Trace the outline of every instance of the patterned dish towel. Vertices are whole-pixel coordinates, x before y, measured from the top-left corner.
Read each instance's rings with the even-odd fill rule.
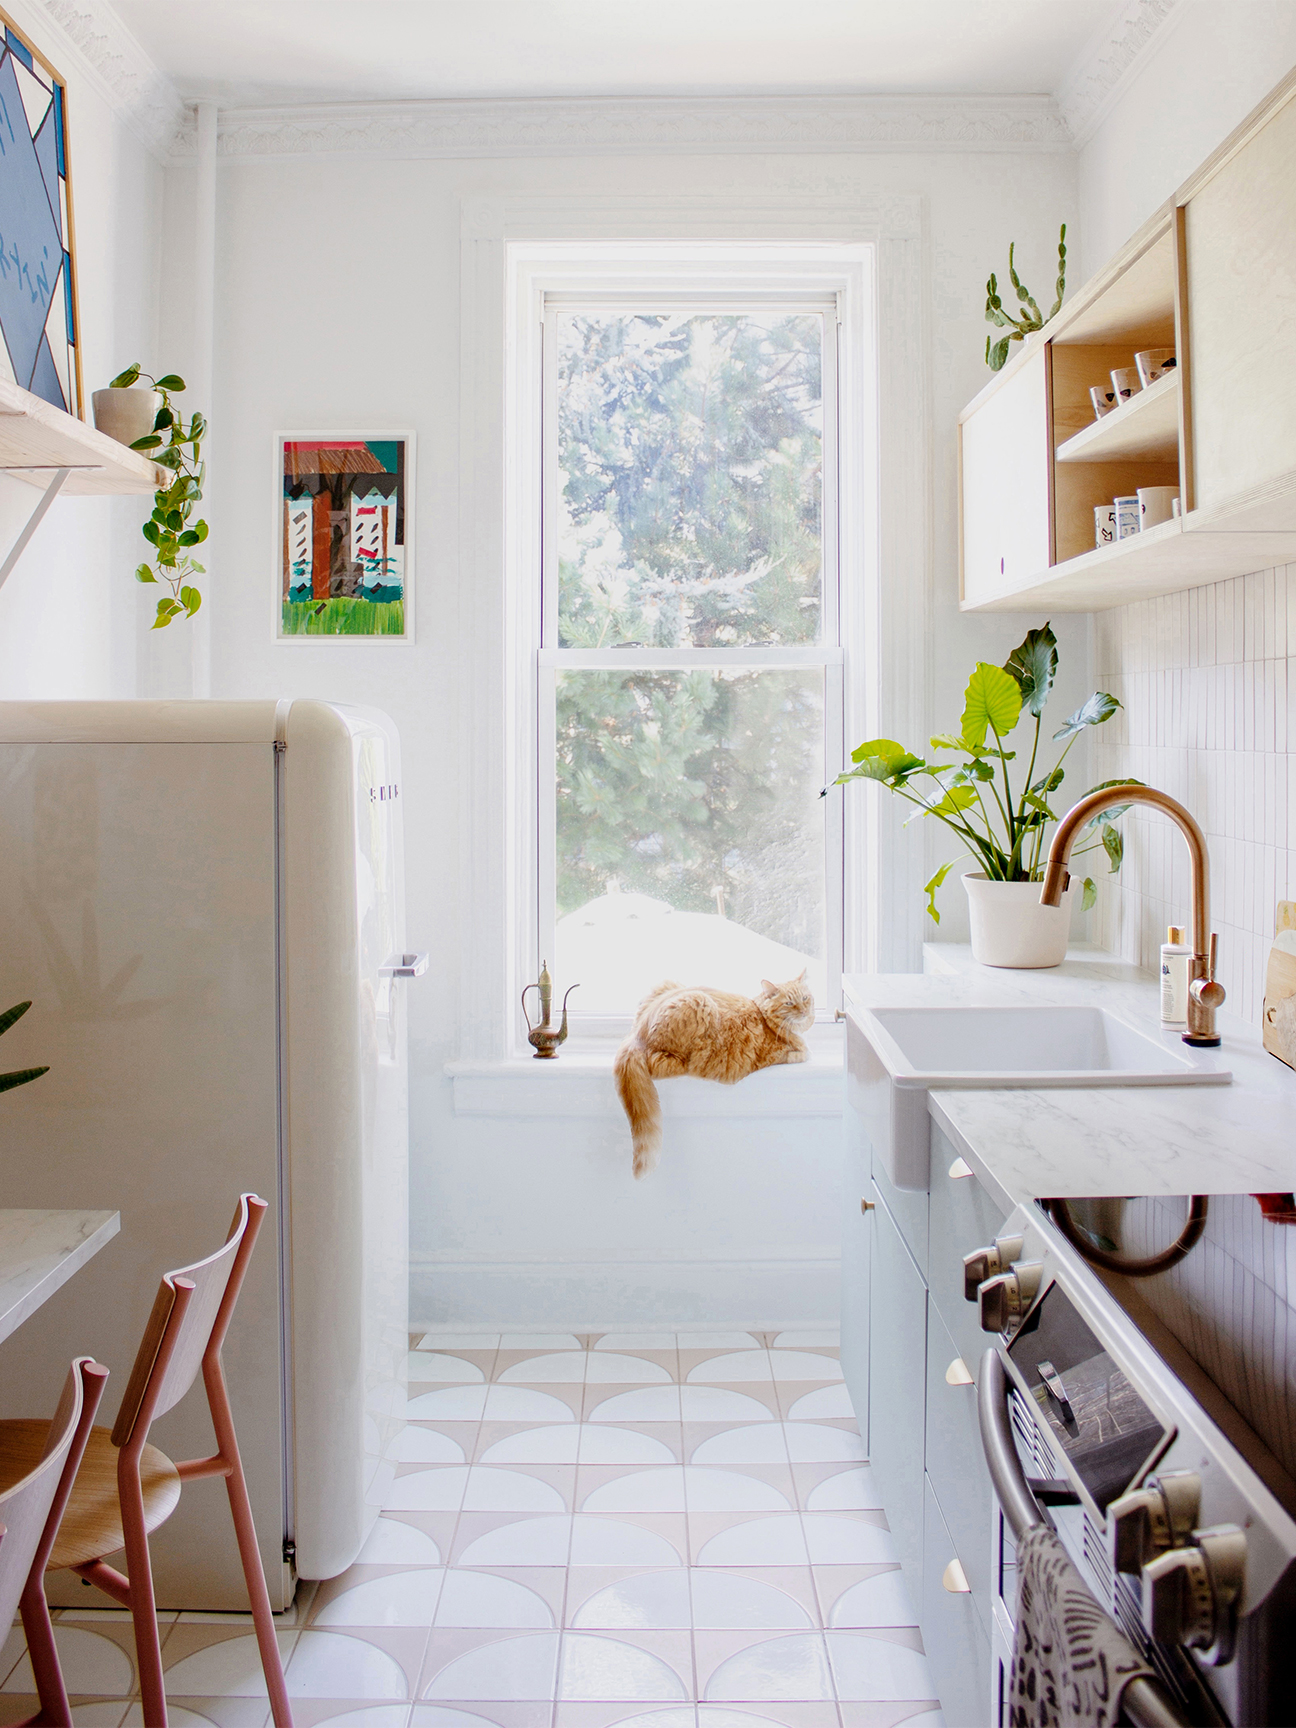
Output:
[[[1017,1545],[1018,1603],[1010,1692],[1010,1728],[1116,1728],[1124,1688],[1135,1678],[1154,1674],[1097,1602],[1054,1531],[1043,1525],[1029,1529]]]

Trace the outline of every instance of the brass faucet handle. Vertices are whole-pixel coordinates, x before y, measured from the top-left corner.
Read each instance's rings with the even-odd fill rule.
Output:
[[[1218,955],[1218,934],[1213,932],[1210,937],[1207,970],[1204,977],[1191,981],[1190,993],[1194,999],[1205,1007],[1213,1010],[1221,1007],[1226,999],[1226,991],[1216,978]]]

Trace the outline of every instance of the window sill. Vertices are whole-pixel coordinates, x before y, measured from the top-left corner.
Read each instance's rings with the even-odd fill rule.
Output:
[[[567,1117],[591,1119],[622,1115],[611,1072],[616,1045],[597,1046],[590,1042],[549,1062],[528,1056],[489,1061],[451,1061],[444,1068],[453,1082],[455,1115],[506,1118]],[[843,1106],[843,1064],[841,1030],[833,1027],[814,1030],[810,1059],[802,1064],[760,1070],[732,1087],[687,1076],[658,1082],[664,1119],[820,1118],[841,1117]]]

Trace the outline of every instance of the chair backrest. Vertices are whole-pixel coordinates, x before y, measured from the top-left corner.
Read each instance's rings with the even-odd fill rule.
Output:
[[[51,1421],[42,1455],[33,1469],[0,1496],[0,1624],[9,1628],[38,1553],[43,1570],[86,1443],[108,1371],[88,1356],[73,1361],[54,1417]]]
[[[267,1204],[253,1193],[241,1195],[225,1245],[206,1259],[163,1275],[111,1436],[114,1446],[125,1446],[143,1422],[144,1429],[180,1401],[190,1389],[206,1356],[219,1355]]]

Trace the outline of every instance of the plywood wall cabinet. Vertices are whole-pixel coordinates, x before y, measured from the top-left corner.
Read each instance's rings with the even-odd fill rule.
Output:
[[[961,603],[965,610],[1097,610],[1296,560],[1296,122],[1296,74],[1290,75],[1099,275],[1080,288],[1055,319],[1028,342],[960,415]],[[1178,486],[1181,517],[1113,545],[1095,548],[1093,508],[1146,486]],[[1094,418],[1088,389],[1150,347],[1174,347],[1177,370],[1102,419]]]

